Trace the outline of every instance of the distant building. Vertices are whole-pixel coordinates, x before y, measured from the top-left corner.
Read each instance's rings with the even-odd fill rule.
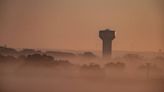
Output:
[[[105,29],[107,30],[103,30],[99,32],[99,37],[102,39],[103,43],[103,57],[105,58],[109,58],[111,56],[112,50],[112,41],[115,37],[115,31],[109,30],[111,29]]]

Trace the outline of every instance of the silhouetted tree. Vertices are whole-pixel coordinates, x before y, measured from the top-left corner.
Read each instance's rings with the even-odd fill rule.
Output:
[[[156,72],[162,70],[155,65],[155,64],[150,63],[146,63],[144,64],[140,66],[139,65],[139,69],[143,71],[143,70],[156,71]]]
[[[58,66],[69,67],[73,65],[74,64],[72,64],[67,60],[55,60],[56,62],[57,67]]]
[[[41,51],[37,51],[33,49],[24,49],[19,52],[21,55],[27,55],[38,54],[42,54],[42,52]]]
[[[85,53],[81,54],[82,57],[87,58],[96,58],[96,54],[95,56],[92,52],[83,52]]]
[[[143,57],[137,54],[127,54],[122,58],[129,60],[135,61],[136,60],[142,60],[143,58]]]
[[[18,54],[17,50],[16,50],[12,48],[5,47],[1,46],[0,49],[0,54],[5,55],[14,55],[14,56]]]
[[[117,69],[122,70],[125,68],[125,64],[120,62],[115,62],[117,63],[110,62],[112,63],[108,63],[105,65],[105,69],[116,69],[119,70]]]
[[[100,66],[97,64],[92,63],[88,65],[85,65],[81,66],[82,71],[83,70],[88,70],[86,71],[90,70],[94,71],[101,70]]]
[[[51,56],[50,56],[43,54],[44,55],[38,54],[34,54],[32,55],[28,55],[26,58],[27,61],[32,61],[36,62],[43,61],[53,61],[55,59]]]
[[[53,51],[47,51],[46,54],[51,56],[55,57],[59,58],[57,57],[62,58],[64,58],[67,57],[65,58],[70,57],[75,57],[76,55],[72,53],[66,52]]]

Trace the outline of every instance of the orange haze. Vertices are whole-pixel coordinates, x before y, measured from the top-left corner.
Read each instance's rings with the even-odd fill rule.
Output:
[[[110,28],[116,30],[117,34],[113,44],[114,50],[144,51],[157,51],[160,49],[164,49],[164,45],[162,37],[163,33],[163,29],[162,16],[163,9],[156,0],[13,0],[6,0],[0,1],[0,19],[3,21],[0,21],[1,25],[0,32],[0,45],[6,44],[11,47],[20,48],[42,48],[61,49],[84,50],[101,50],[101,41],[98,37],[98,31],[103,29]]]

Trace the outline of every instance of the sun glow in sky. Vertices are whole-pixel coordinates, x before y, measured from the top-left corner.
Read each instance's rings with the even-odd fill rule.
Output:
[[[162,36],[164,32],[162,26],[163,25],[162,21],[163,17],[161,12],[163,11],[159,4],[156,0],[7,0],[3,2],[1,0],[0,15],[1,22],[0,35],[0,45],[6,44],[11,47],[20,48],[41,48],[58,49],[81,50],[101,50],[102,43],[98,36],[99,31],[107,28],[115,30],[117,33],[116,38],[113,42],[113,49],[116,50],[141,51],[156,51],[159,49],[164,49],[164,44]]]

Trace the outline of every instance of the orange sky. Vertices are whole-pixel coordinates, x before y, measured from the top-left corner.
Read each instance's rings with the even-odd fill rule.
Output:
[[[0,16],[2,20],[0,23],[2,24],[0,30],[0,45],[6,44],[11,47],[20,48],[43,48],[58,49],[81,50],[101,50],[101,41],[98,37],[98,31],[104,29],[109,28],[114,29],[117,33],[116,38],[113,45],[114,50],[144,51],[158,51],[159,48],[164,49],[164,45],[162,37],[164,32],[162,27],[162,10],[159,5],[155,0],[13,0],[8,0],[8,2],[2,2],[0,7],[2,17]]]

